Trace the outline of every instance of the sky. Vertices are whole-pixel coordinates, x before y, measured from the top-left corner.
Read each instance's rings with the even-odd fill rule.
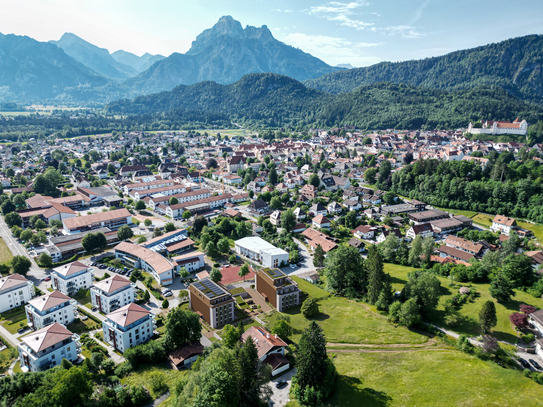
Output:
[[[383,61],[400,61],[442,55],[456,50],[470,48],[529,34],[543,34],[543,0],[525,0],[518,2],[503,0],[349,0],[342,1],[298,0],[30,0],[0,0],[0,33],[26,35],[40,41],[58,40],[64,32],[71,32],[93,44],[113,52],[120,49],[140,55],[146,52],[167,56],[174,52],[185,53],[198,34],[214,25],[222,15],[230,15],[245,27],[266,25],[277,39],[311,54],[331,65],[350,64],[357,67],[370,65]]]

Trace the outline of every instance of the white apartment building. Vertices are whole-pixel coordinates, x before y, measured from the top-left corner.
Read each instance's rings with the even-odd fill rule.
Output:
[[[153,330],[157,328],[154,320],[155,315],[135,303],[131,303],[108,314],[103,322],[103,333],[105,341],[119,351],[123,352],[127,349],[146,342],[153,336]]]
[[[76,260],[75,262],[55,268],[51,273],[53,289],[57,290],[68,296],[73,296],[81,289],[89,289],[93,283],[94,276],[92,268]]]
[[[55,322],[55,323],[21,338],[22,342],[18,346],[19,358],[23,372],[37,372],[46,370],[55,366],[59,365],[64,358],[72,362],[76,362],[81,352],[81,345],[78,335],[71,332],[64,326]]]
[[[130,266],[130,267],[143,269],[151,274],[160,285],[168,285],[173,283],[174,268],[174,264],[160,254],[154,251],[129,242],[121,242],[115,249],[115,256],[125,264]]]
[[[77,302],[59,291],[58,290],[33,299],[29,301],[25,308],[28,324],[33,330],[38,330],[43,328],[56,322],[65,325],[67,325],[74,321]]]
[[[200,252],[192,252],[187,254],[181,255],[173,258],[173,260],[177,265],[177,271],[184,267],[189,273],[199,270],[205,266],[204,257],[204,253]]]
[[[13,274],[6,277],[2,277],[0,280],[0,312],[4,312],[26,303],[31,300],[35,293],[33,282],[27,279],[23,276],[19,274]]]
[[[236,241],[235,244],[235,251],[239,254],[260,263],[265,267],[275,268],[280,267],[282,263],[288,264],[289,254],[285,251],[272,245],[263,239],[256,237],[247,237]]]
[[[94,286],[90,289],[92,305],[98,307],[100,311],[107,314],[127,305],[134,302],[136,285],[127,279],[117,275],[94,283]]]

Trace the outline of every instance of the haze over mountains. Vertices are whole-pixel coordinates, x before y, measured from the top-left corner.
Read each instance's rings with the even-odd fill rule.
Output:
[[[59,41],[40,42],[24,36],[0,35],[0,101],[24,103],[39,102],[77,103],[99,105],[121,99],[171,90],[180,85],[193,85],[201,82],[212,81],[222,84],[232,84],[248,74],[274,73],[288,76],[302,82],[308,87],[329,93],[351,92],[361,86],[385,82],[401,83],[432,89],[455,91],[480,87],[498,87],[525,101],[542,104],[543,96],[543,35],[531,35],[431,58],[396,63],[384,62],[366,68],[333,67],[307,53],[276,40],[266,26],[243,28],[240,23],[229,16],[224,16],[211,28],[204,31],[194,40],[190,49],[185,54],[174,53],[167,57],[147,54],[140,57],[122,50],[111,53],[69,33],[64,34]]]

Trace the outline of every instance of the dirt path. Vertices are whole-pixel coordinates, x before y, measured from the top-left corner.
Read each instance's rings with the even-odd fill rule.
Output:
[[[430,338],[427,343],[419,344],[361,344],[339,343],[327,343],[326,346],[329,347],[342,347],[363,348],[373,348],[377,347],[382,348],[422,348],[436,345],[438,341],[434,338]]]

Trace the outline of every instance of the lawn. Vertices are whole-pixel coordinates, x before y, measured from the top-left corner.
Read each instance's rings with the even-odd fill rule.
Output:
[[[16,373],[23,373],[22,369],[21,368],[20,362],[18,361],[15,365],[13,369],[13,372]]]
[[[492,220],[493,220],[495,216],[491,215],[487,215],[479,213],[472,218],[474,222],[475,223],[487,228],[491,226],[492,226]]]
[[[533,224],[528,222],[520,221],[517,220],[517,225],[522,228],[527,229],[532,231],[535,237],[540,243],[543,242],[543,225],[539,224]]]
[[[372,311],[363,304],[352,301],[339,297],[330,297],[319,300],[320,313],[315,319],[324,330],[327,342],[334,343],[373,344],[418,344],[427,342],[428,338],[403,327],[397,327],[387,322],[386,317]],[[310,321],[303,316],[300,311],[300,305],[286,310],[283,314],[290,316],[293,329],[292,341],[298,342],[304,329],[309,325]],[[275,322],[277,313],[266,318],[271,326]]]
[[[0,373],[4,374],[7,370],[11,364],[18,356],[18,349],[10,346],[7,348],[0,352]]]
[[[0,264],[10,264],[11,260],[12,260],[13,256],[10,250],[5,242],[3,238],[0,237]]]
[[[121,379],[121,384],[136,385],[142,385],[149,390],[152,398],[155,399],[160,396],[169,389],[173,389],[174,384],[188,372],[186,371],[179,371],[170,369],[165,362],[160,364],[140,367],[137,371],[132,373],[126,377]],[[158,382],[163,381],[164,386],[153,389],[153,382]]]
[[[87,332],[95,329],[98,324],[94,321],[89,318],[87,320],[83,321],[81,319],[77,319],[73,322],[67,325],[67,329],[74,333],[79,334]]]
[[[27,321],[24,306],[20,306],[12,310],[2,313],[0,319],[0,323],[12,334],[16,334],[19,328],[26,327]]]
[[[532,305],[539,309],[543,308],[543,301],[519,290],[515,290],[516,296],[506,304],[499,304],[490,296],[489,289],[489,284],[457,283],[455,288],[449,287],[450,281],[446,278],[438,277],[441,282],[443,295],[442,296],[436,312],[431,321],[438,325],[469,336],[476,336],[480,334],[480,330],[477,322],[478,318],[478,314],[484,302],[491,300],[495,301],[498,322],[494,330],[495,336],[500,340],[504,340],[516,344],[517,336],[509,320],[509,315],[515,311],[519,311],[519,306],[524,303]],[[464,317],[464,321],[460,324],[456,326],[447,326],[444,321],[445,314],[443,305],[445,301],[458,293],[458,288],[462,285],[470,286],[475,288],[479,294],[475,301],[464,304],[459,310],[460,314]],[[385,264],[385,271],[391,275],[394,290],[401,291],[407,280],[407,274],[415,269],[409,267],[405,267],[389,264]]]
[[[450,213],[454,215],[463,215],[469,218],[472,218],[477,215],[477,212],[473,211],[464,210],[445,208],[437,208]]]
[[[334,362],[340,375],[336,389],[327,406],[495,406],[535,406],[543,404],[543,396],[542,387],[529,378],[525,378],[520,371],[504,369],[491,362],[486,362],[458,351],[421,351],[417,352],[391,353],[338,354],[335,358]],[[288,407],[298,407],[297,402],[288,403]]]
[[[314,298],[322,298],[330,296],[330,293],[316,285],[312,284],[307,281],[296,276],[291,276],[292,279],[297,283],[299,288],[310,296]]]

